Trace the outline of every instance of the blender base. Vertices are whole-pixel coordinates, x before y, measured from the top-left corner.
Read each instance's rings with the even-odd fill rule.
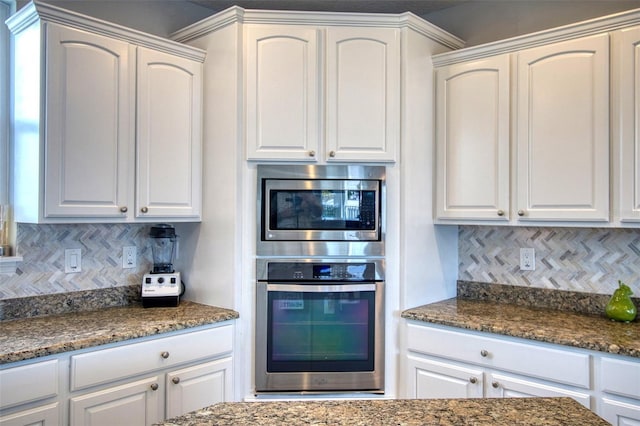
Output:
[[[142,303],[144,308],[155,307],[177,307],[179,304],[179,296],[158,296],[156,297],[146,297],[142,298]]]

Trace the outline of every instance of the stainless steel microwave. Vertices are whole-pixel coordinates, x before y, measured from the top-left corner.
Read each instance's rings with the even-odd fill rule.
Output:
[[[258,210],[257,255],[263,256],[384,256],[385,167],[381,166],[351,165],[304,166],[300,165],[258,165]]]

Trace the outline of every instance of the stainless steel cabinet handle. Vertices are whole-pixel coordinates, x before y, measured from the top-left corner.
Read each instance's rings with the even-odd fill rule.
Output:
[[[477,378],[475,377],[470,377],[469,380],[469,382],[473,384],[477,383]]]
[[[159,387],[160,386],[156,383],[154,383],[150,385],[150,388],[154,391],[156,391]]]
[[[334,158],[336,156],[336,152],[334,151],[330,151],[329,153],[329,157]]]
[[[525,214],[524,210],[518,210],[517,214],[519,215],[517,216],[521,216],[521,217],[525,215]]]
[[[308,151],[310,152],[308,153],[310,157],[315,157],[316,153],[314,150],[310,150],[312,151]]]
[[[499,383],[497,381],[493,381],[492,383],[492,387],[497,389],[499,387]]]
[[[498,210],[497,213],[498,216],[504,216],[504,211],[502,210]]]
[[[480,353],[482,357],[487,357],[488,355],[488,351],[484,350],[481,350]]]
[[[122,213],[126,213],[128,210],[129,209],[125,206],[121,207],[120,208],[120,212]]]
[[[172,381],[174,384],[178,384],[180,382],[180,378],[178,377],[174,377],[173,376]]]
[[[142,213],[146,213],[148,212],[148,208],[147,207],[143,207],[140,209]]]
[[[169,352],[165,351],[160,354],[162,358],[166,359],[170,356]]]

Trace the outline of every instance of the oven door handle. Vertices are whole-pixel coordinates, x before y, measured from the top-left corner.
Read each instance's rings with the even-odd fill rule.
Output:
[[[334,292],[332,293],[345,292],[376,291],[376,283],[347,284],[325,285],[290,284],[281,284],[269,283],[267,286],[267,291],[305,292],[309,293],[313,293]]]

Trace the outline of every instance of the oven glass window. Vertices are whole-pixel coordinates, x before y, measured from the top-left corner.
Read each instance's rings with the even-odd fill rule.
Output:
[[[325,293],[287,292],[270,291],[268,297],[269,303],[268,318],[270,331],[267,340],[267,371],[274,372],[317,371],[372,371],[374,367],[374,319],[375,312],[374,291]]]
[[[269,225],[271,230],[376,230],[376,225],[376,192],[372,190],[276,190],[271,189],[269,194],[270,200]]]

